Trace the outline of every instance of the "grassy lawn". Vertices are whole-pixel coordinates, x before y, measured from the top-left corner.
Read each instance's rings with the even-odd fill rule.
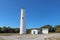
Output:
[[[0,36],[10,36],[15,35],[19,35],[19,33],[0,33]]]

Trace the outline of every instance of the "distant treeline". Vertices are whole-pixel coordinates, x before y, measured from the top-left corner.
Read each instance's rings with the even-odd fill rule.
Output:
[[[14,28],[3,26],[4,27],[0,27],[0,33],[19,33],[19,28]]]
[[[42,31],[42,28],[48,28],[49,29],[49,33],[60,33],[60,25],[53,26],[51,25],[45,25],[43,26],[39,27],[41,28],[33,28],[41,31]],[[33,29],[27,29],[27,33],[31,33],[31,30]]]
[[[27,29],[27,32],[28,34],[32,32],[31,31],[32,29],[36,29],[41,31],[43,27],[44,28],[48,28],[49,30],[49,32],[53,33],[52,32],[56,33],[60,33],[60,25],[57,25],[53,27],[52,25],[45,25],[39,28],[37,28]],[[20,32],[20,28],[14,28],[3,26],[4,27],[0,27],[0,33],[19,33]]]

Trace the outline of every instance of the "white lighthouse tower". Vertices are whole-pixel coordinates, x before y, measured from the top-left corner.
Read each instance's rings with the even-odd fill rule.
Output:
[[[23,8],[21,8],[21,12],[20,23],[20,34],[26,34],[26,28],[25,17],[25,9]]]

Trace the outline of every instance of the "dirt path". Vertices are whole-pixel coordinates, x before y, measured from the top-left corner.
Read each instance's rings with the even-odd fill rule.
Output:
[[[57,33],[55,34],[45,34],[33,35],[22,35],[10,36],[0,36],[0,40],[45,40],[45,38],[54,37],[60,35]]]

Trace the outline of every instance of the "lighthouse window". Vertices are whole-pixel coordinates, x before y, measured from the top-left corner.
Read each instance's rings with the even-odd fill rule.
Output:
[[[23,20],[23,17],[22,18]]]

